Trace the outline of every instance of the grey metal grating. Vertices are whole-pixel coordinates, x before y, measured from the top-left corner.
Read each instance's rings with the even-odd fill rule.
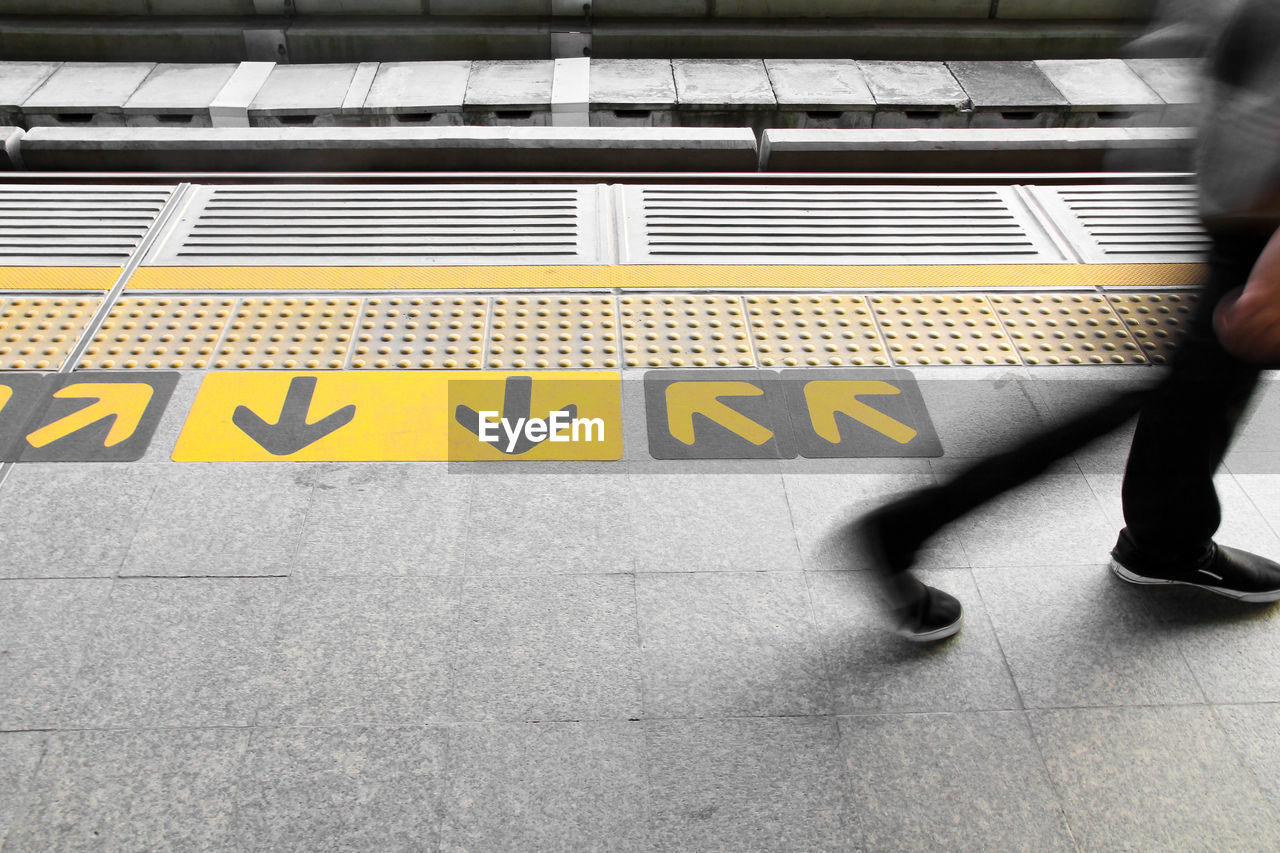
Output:
[[[1201,261],[1208,246],[1207,236],[1199,224],[1196,190],[1193,186],[1165,185],[1097,185],[1070,187],[1034,187],[1030,190],[1062,230],[1085,262],[1098,263],[1166,262],[1180,263]]]
[[[325,186],[200,187],[184,214],[147,260],[150,265],[440,265],[592,263],[596,254],[595,187],[519,186],[436,187]]]
[[[169,187],[0,185],[0,266],[123,266],[151,226],[172,192]]]
[[[629,187],[624,190],[625,222],[624,263],[766,263],[865,264],[1014,263],[1061,262],[1065,259],[1011,187],[726,187]]]

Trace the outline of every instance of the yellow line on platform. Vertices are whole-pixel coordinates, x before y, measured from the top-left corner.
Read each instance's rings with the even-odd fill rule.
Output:
[[[140,267],[129,280],[130,291],[359,290],[438,290],[715,289],[942,288],[1050,288],[1184,286],[1198,283],[1203,269],[1199,264],[981,264],[953,265],[647,265],[587,266],[479,266],[427,267],[258,266]]]
[[[123,271],[118,267],[0,267],[0,290],[67,291],[105,291],[110,289]]]

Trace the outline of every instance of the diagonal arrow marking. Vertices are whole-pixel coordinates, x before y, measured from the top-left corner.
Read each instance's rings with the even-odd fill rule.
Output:
[[[519,419],[528,419],[532,409],[532,377],[513,376],[507,378],[504,384],[504,398],[500,418],[514,422]],[[458,405],[455,410],[455,418],[459,424],[478,437],[480,433],[480,417],[477,411],[466,405]],[[513,447],[509,450],[500,442],[491,446],[508,455],[521,455],[546,440],[532,441],[522,431]],[[570,404],[560,410],[568,413],[570,420],[576,419],[578,410],[576,404]]]
[[[348,405],[313,423],[308,423],[307,419],[318,378],[311,376],[298,376],[291,380],[278,420],[274,425],[266,421],[246,406],[238,406],[233,413],[232,422],[268,452],[276,456],[288,456],[320,440],[351,422],[356,412],[356,405]]]
[[[4,408],[13,395],[13,389],[6,385],[0,385],[0,411],[3,411]]]
[[[80,383],[68,386],[54,393],[54,397],[62,399],[89,399],[93,401],[83,408],[39,429],[28,436],[27,440],[34,448],[42,448],[104,419],[113,419],[104,447],[112,447],[130,438],[138,427],[153,395],[153,387],[145,383]]]
[[[895,395],[901,393],[900,389],[886,382],[871,380],[816,380],[805,384],[804,393],[814,430],[820,437],[833,444],[839,444],[842,437],[834,414],[840,412],[885,435],[900,444],[907,444],[917,435],[917,431],[856,398],[863,395]]]
[[[697,439],[692,415],[700,414],[757,446],[773,438],[772,431],[720,401],[720,397],[762,396],[764,390],[750,383],[739,381],[677,381],[666,387],[666,397],[669,433],[685,445],[693,445]]]

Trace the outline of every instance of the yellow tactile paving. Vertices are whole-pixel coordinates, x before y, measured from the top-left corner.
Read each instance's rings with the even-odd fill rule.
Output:
[[[1194,291],[1162,293],[1108,293],[1107,295],[1116,311],[1152,362],[1164,364],[1193,315],[1199,297]]]
[[[1146,363],[1147,359],[1138,343],[1129,333],[1124,323],[1102,294],[1079,294],[1049,293],[1045,294],[989,294],[988,298],[1025,363],[1029,365]]]
[[[24,267],[0,267],[0,290],[67,291],[106,291],[112,288],[122,272],[121,267],[72,267],[50,266]]]
[[[617,368],[621,362],[617,311],[614,296],[519,297],[511,296],[493,298],[490,338],[486,367],[513,369],[548,368]]]
[[[368,298],[351,353],[350,367],[360,369],[453,368],[482,368],[484,342],[489,299],[482,297],[454,296],[419,297],[392,296]]]
[[[1021,364],[1014,345],[1002,327],[990,303],[983,295],[933,294],[873,295],[871,302],[895,363],[899,365]]]
[[[235,307],[236,299],[205,296],[185,297],[123,297],[112,309],[78,365],[82,368],[139,368],[198,369],[207,367]]]
[[[351,342],[362,313],[362,300],[355,298],[291,297],[272,298],[244,298],[211,366],[216,368],[253,369],[339,369],[344,368]]]
[[[891,363],[886,347],[866,298],[860,295],[827,294],[747,295],[745,299],[760,364],[767,367],[887,365]]]
[[[673,294],[624,296],[620,298],[625,366],[633,367],[739,367],[757,365],[740,296],[720,295]]]
[[[31,296],[0,299],[0,369],[56,370],[62,365],[101,303],[101,299],[96,297]]]
[[[748,289],[909,288],[932,287],[980,290],[991,288],[1176,287],[1199,283],[1202,268],[1199,264],[968,264],[946,265],[721,265],[437,266],[415,267],[387,266],[235,266],[139,267],[129,279],[129,291],[430,290],[619,289],[650,290],[673,289]]]

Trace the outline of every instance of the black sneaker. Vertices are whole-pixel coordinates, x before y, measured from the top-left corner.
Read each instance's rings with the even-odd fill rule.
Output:
[[[935,642],[954,635],[960,631],[963,621],[963,607],[956,598],[936,588],[924,584],[914,577],[909,570],[920,543],[908,541],[909,535],[895,526],[894,506],[890,505],[872,513],[855,524],[855,534],[865,542],[872,560],[872,570],[884,586],[892,604],[891,615],[896,633],[914,642]]]
[[[1130,583],[1149,585],[1183,584],[1198,587],[1215,594],[1250,603],[1264,603],[1280,601],[1280,564],[1252,553],[1212,543],[1210,553],[1202,559],[1193,563],[1178,565],[1157,565],[1141,556],[1125,528],[1112,552],[1111,568],[1118,577]]]

